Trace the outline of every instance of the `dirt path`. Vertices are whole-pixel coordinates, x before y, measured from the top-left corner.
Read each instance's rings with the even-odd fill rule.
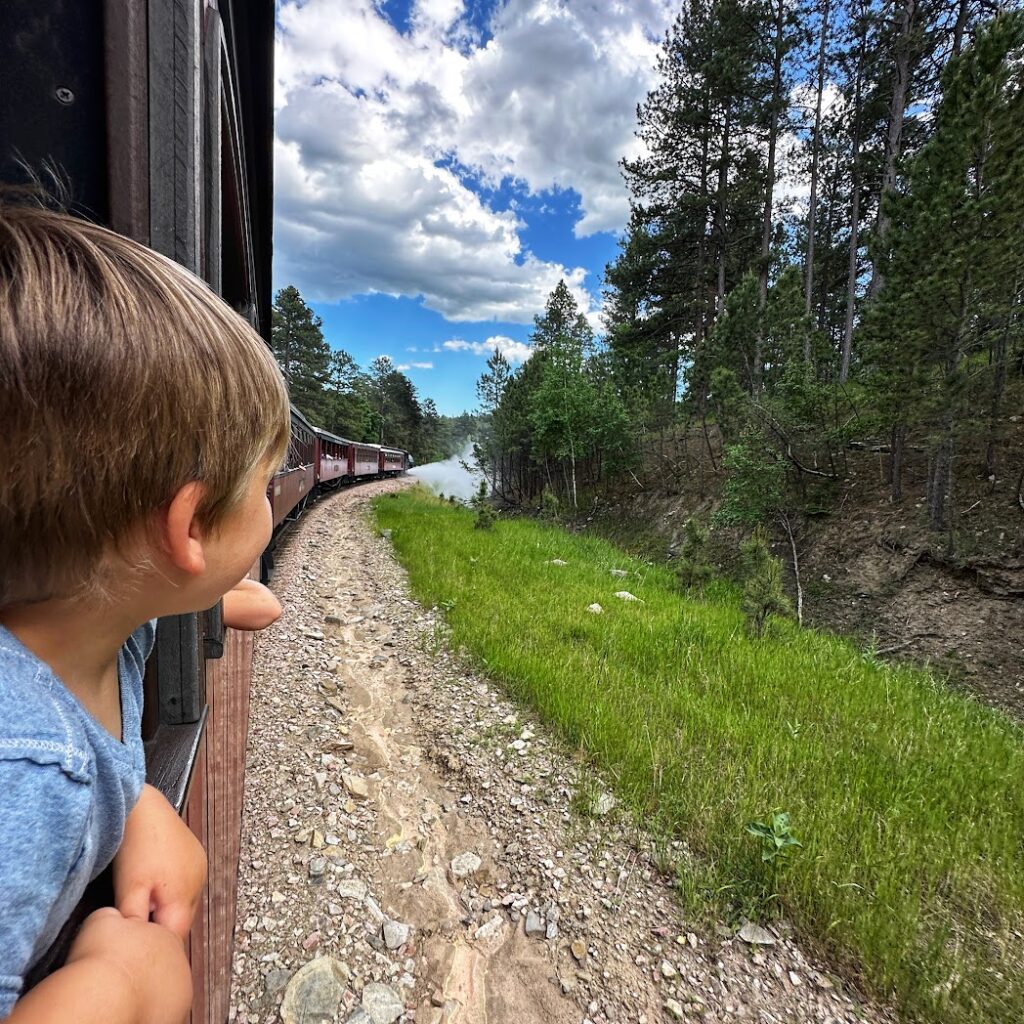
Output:
[[[387,540],[374,535],[364,516],[369,496],[403,485],[392,480],[341,493],[317,504],[302,520],[279,557],[275,586],[286,609],[281,621],[259,638],[253,693],[231,1019],[240,1024],[343,1021],[383,1024],[399,1019],[437,1024],[645,1024],[668,1020],[849,1023],[893,1018],[857,1004],[839,983],[806,959],[781,929],[761,935],[765,945],[750,945],[724,926],[706,934],[681,918],[671,886],[653,867],[650,841],[615,809],[577,813],[603,790],[541,725],[448,652],[437,615],[414,604]]]

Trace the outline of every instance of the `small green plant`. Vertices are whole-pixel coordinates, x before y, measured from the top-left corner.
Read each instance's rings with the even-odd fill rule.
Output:
[[[761,862],[773,864],[784,861],[794,848],[802,848],[803,844],[794,837],[791,831],[789,815],[783,812],[777,812],[772,815],[770,822],[754,821],[747,824],[745,832],[761,840]]]
[[[702,591],[704,584],[715,574],[707,556],[707,547],[709,536],[708,529],[695,519],[691,518],[684,523],[682,544],[677,564],[677,573],[682,589]]]
[[[552,521],[557,521],[559,518],[559,500],[549,486],[545,485],[541,497],[541,507],[540,512],[541,518]]]
[[[492,529],[498,515],[490,503],[488,495],[487,481],[481,480],[478,492],[474,497],[472,503],[476,511],[476,517],[474,523],[476,529]]]
[[[770,615],[788,616],[792,614],[791,604],[783,589],[781,561],[771,553],[766,532],[759,526],[741,548],[744,562],[744,574],[742,607],[751,633],[758,637],[763,637]]]

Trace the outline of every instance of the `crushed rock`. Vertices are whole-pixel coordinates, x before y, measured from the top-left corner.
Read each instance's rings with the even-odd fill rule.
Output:
[[[283,991],[293,990],[302,971],[330,957],[345,969],[329,972],[340,989],[336,1020],[364,1024],[459,1022],[463,1024],[658,1024],[670,1020],[893,1024],[892,1012],[865,1003],[807,955],[784,929],[754,947],[723,925],[704,930],[685,918],[671,883],[656,867],[656,843],[626,814],[579,817],[574,782],[595,783],[590,769],[583,773],[574,752],[446,647],[441,613],[415,604],[387,539],[376,536],[365,515],[369,497],[403,487],[405,481],[386,481],[336,493],[311,508],[280,546],[274,587],[285,609],[281,620],[256,638],[230,1021],[236,1024],[278,1024]]]

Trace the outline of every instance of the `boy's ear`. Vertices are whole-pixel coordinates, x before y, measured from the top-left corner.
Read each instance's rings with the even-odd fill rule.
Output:
[[[196,513],[204,496],[204,486],[197,481],[191,481],[183,486],[174,496],[162,516],[161,527],[163,545],[173,565],[186,574],[193,576],[201,574],[206,568],[204,544],[204,534],[198,522]]]

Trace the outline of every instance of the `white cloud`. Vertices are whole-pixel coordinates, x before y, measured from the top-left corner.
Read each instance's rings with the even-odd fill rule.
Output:
[[[529,359],[533,352],[532,347],[526,344],[504,336],[499,335],[490,337],[483,342],[470,342],[460,339],[453,339],[443,342],[443,348],[450,351],[467,351],[479,356],[488,355],[495,351],[500,351],[511,364],[522,363]]]
[[[430,370],[434,368],[433,362],[427,361],[415,361],[410,364],[412,368],[423,370]]]
[[[382,17],[374,0],[296,0],[280,6],[277,62],[276,225],[276,278],[295,281],[313,300],[335,300],[363,292],[422,297],[427,306],[454,321],[496,319],[529,324],[561,277],[571,286],[584,312],[591,312],[585,269],[538,258],[522,246],[518,213],[488,204],[472,186],[476,181],[495,186],[511,178],[534,195],[550,189],[573,189],[581,196],[577,235],[622,228],[629,208],[616,161],[633,151],[635,106],[653,82],[653,61],[672,12],[670,0],[608,0],[601,4],[516,0],[497,5],[486,45],[481,45],[464,19],[464,0],[416,0],[407,34],[400,34]]]

